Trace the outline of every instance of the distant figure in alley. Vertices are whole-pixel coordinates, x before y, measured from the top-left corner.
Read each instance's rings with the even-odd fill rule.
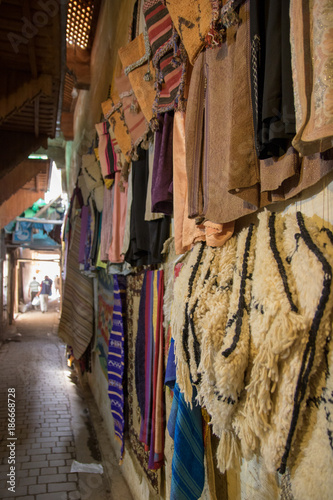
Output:
[[[46,275],[40,286],[39,297],[40,295],[40,302],[41,312],[43,313],[47,312],[48,308],[48,297],[51,295],[52,291],[52,285],[53,281]]]

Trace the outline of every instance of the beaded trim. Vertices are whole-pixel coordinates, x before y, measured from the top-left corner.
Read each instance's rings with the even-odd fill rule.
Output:
[[[116,111],[121,108],[122,104],[120,101],[117,105],[115,105],[104,115],[105,119],[109,119],[112,114]]]
[[[259,96],[258,69],[259,63],[258,63],[260,55],[261,45],[260,37],[256,34],[253,39],[251,43],[251,66],[252,72],[253,92],[254,96],[255,118],[255,127],[259,126],[258,125],[259,115]],[[259,155],[260,149],[258,138],[257,134],[255,134],[255,139],[257,155]]]
[[[243,319],[244,310],[247,306],[244,298],[245,292],[246,281],[249,277],[247,273],[248,269],[248,261],[251,242],[254,230],[254,224],[250,224],[250,225],[245,245],[241,279],[240,288],[240,293],[237,312],[228,322],[226,326],[226,329],[231,327],[235,320],[236,320],[235,334],[231,346],[223,351],[222,354],[225,358],[229,357],[235,349],[240,338],[241,330]]]
[[[309,331],[307,343],[303,354],[302,363],[296,387],[294,398],[295,404],[293,410],[292,418],[285,448],[284,454],[281,460],[281,464],[278,470],[281,474],[285,474],[287,461],[289,456],[292,440],[295,432],[301,404],[304,399],[315,356],[316,348],[316,340],[321,321],[330,295],[332,280],[332,268],[321,251],[314,242],[306,228],[303,216],[301,212],[297,212],[296,216],[302,239],[312,253],[313,252],[317,259],[321,263],[324,275],[321,297],[317,308]]]
[[[272,213],[270,217],[268,222],[270,238],[270,246],[274,257],[277,263],[279,273],[281,277],[286,295],[290,304],[292,311],[297,313],[299,308],[294,304],[291,293],[289,288],[287,274],[285,269],[277,247],[276,238],[276,233],[275,224],[276,214]]]
[[[244,4],[244,0],[229,0],[221,9],[221,21],[223,25],[227,28],[239,23],[239,18],[238,14],[236,10],[243,2]]]
[[[123,98],[132,96],[134,93],[134,91],[132,90],[128,91],[126,91],[120,94],[119,95],[120,99],[124,99]]]
[[[124,70],[125,75],[128,76],[128,74],[137,68],[141,66],[147,61],[148,61],[151,55],[151,49],[148,36],[147,29],[145,29],[144,32],[145,53],[139,60],[127,66]]]

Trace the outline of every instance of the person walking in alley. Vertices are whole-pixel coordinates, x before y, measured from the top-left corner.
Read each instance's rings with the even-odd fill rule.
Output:
[[[40,300],[41,312],[43,313],[47,312],[48,308],[48,298],[50,294],[51,296],[52,285],[53,281],[47,276],[45,276],[40,286],[40,290],[38,295],[40,296]]]
[[[55,292],[57,297],[61,296],[60,295],[60,277],[57,275],[56,274],[54,281]]]
[[[33,280],[29,283],[30,297],[31,302],[33,302],[33,300],[38,294],[40,286],[40,284],[36,279],[36,277],[33,277]]]

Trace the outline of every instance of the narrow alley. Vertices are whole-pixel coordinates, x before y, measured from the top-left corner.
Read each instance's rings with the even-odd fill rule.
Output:
[[[0,335],[0,377],[1,381],[0,398],[0,499],[5,500],[9,499],[44,500],[85,500],[132,499],[131,495],[123,479],[107,437],[103,434],[102,449],[98,442],[98,433],[103,433],[103,426],[91,394],[86,389],[79,386],[76,375],[67,366],[64,346],[58,338],[57,333],[59,319],[58,300],[51,302],[48,313],[43,314],[39,311],[30,311],[20,315],[10,329]],[[74,460],[80,464],[103,464],[103,474],[87,472],[71,472]]]

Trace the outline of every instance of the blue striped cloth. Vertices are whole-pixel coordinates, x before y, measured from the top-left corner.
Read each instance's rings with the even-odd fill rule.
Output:
[[[174,388],[174,396],[170,416],[168,422],[168,430],[171,437],[174,441],[174,453],[172,463],[172,475],[170,500],[198,500],[202,493],[205,479],[204,464],[204,448],[201,407],[195,403],[196,390],[194,386],[193,391],[192,408],[186,403],[177,383]]]
[[[108,393],[111,404],[111,412],[113,417],[115,437],[121,445],[121,457],[120,462],[122,462],[124,450],[124,397],[123,388],[124,366],[124,339],[123,310],[122,304],[126,291],[124,287],[120,276],[113,275],[114,293],[114,300],[112,330],[110,331],[108,358],[108,382],[109,380]]]

